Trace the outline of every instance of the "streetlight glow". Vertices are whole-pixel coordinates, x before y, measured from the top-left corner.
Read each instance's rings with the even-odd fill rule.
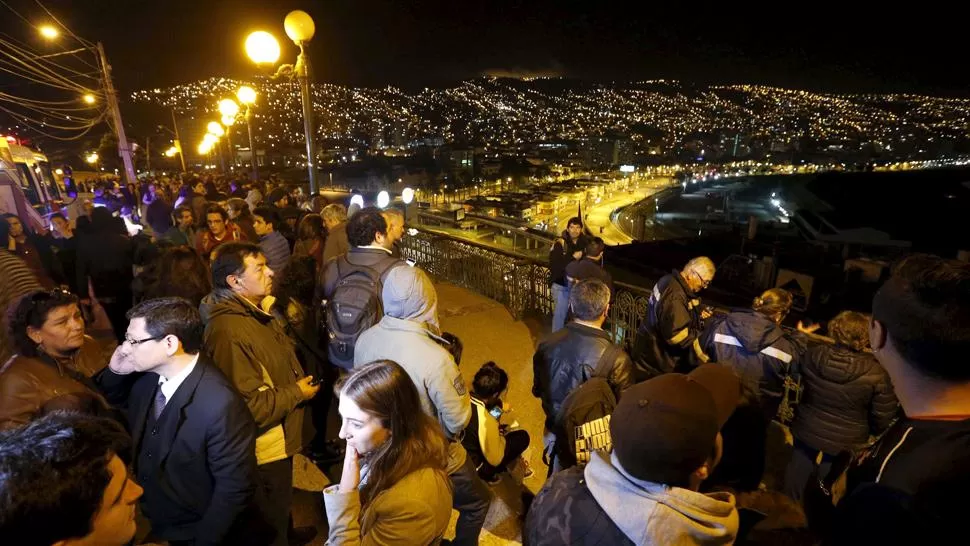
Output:
[[[221,120],[223,126],[229,127],[232,126],[235,122],[235,116],[226,116],[224,115]]]
[[[83,96],[83,101],[87,104],[91,105],[95,104],[96,100],[95,96],[93,94],[89,93]]]
[[[86,158],[86,161],[90,164],[96,164],[99,158],[98,154],[95,152],[91,152],[93,153],[88,154]]]
[[[204,141],[198,145],[198,151],[199,155],[207,155],[211,150],[212,146],[206,142]]]
[[[256,100],[257,96],[256,91],[252,87],[246,86],[241,86],[237,91],[236,95],[239,102],[245,105],[253,104]]]
[[[239,107],[237,103],[231,99],[226,98],[218,102],[218,108],[219,111],[222,116],[230,116],[235,117],[239,111]]]
[[[284,24],[284,28],[287,35],[292,41],[298,44],[302,42],[310,41],[314,35],[315,31],[315,25],[313,20],[310,15],[301,10],[293,10],[285,17]]]
[[[217,121],[213,121],[208,123],[207,128],[208,133],[213,135],[217,137],[222,137],[225,133],[224,129]]]
[[[402,192],[401,196],[402,200],[405,204],[410,204],[413,200],[415,195],[415,191],[410,187],[406,187]]]
[[[352,206],[356,204],[359,208],[364,208],[364,201],[363,197],[359,194],[356,194],[351,197],[350,204]]]
[[[48,25],[43,25],[38,28],[39,33],[46,39],[53,39],[57,38],[60,34],[59,30],[55,27],[51,25],[47,24]]]
[[[220,138],[215,135],[211,133],[207,133],[203,138],[202,142],[210,145],[210,147],[216,143],[219,139]]]
[[[382,190],[377,197],[377,206],[382,209],[388,206],[390,200],[388,192],[386,190]]]
[[[250,59],[257,64],[275,64],[278,60],[280,56],[280,47],[278,42],[273,35],[265,31],[257,31],[250,34],[247,38],[245,44],[245,50]]]

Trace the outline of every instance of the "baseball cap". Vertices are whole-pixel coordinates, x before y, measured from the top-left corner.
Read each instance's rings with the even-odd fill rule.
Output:
[[[688,374],[666,374],[632,386],[623,392],[610,422],[614,453],[623,469],[634,478],[665,484],[682,484],[685,478],[704,463],[713,454],[717,433],[737,407],[740,397],[740,383],[738,377],[727,367],[715,364],[704,364]]]

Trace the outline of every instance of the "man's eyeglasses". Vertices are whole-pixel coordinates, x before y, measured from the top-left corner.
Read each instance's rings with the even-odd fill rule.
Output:
[[[134,340],[127,336],[125,337],[124,342],[128,343],[131,346],[135,346],[145,342],[159,340],[164,338],[166,336],[154,336],[138,340]]]
[[[695,275],[701,283],[702,288],[707,288],[711,284],[713,279],[704,279],[699,273],[695,272],[694,273]]]

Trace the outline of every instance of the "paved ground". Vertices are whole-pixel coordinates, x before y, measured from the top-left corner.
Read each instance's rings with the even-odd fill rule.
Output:
[[[517,421],[520,427],[528,431],[533,444],[525,454],[536,473],[532,478],[521,480],[521,470],[515,469],[512,477],[504,476],[501,483],[491,488],[495,495],[480,543],[486,545],[521,544],[521,493],[525,490],[536,493],[545,480],[546,467],[541,463],[542,411],[538,400],[531,395],[532,375],[531,363],[537,332],[542,326],[536,321],[516,322],[501,304],[472,292],[449,284],[438,284],[439,314],[443,329],[459,336],[464,344],[461,370],[469,383],[476,370],[488,360],[493,360],[510,374],[510,386],[508,400],[514,410],[502,418],[505,423]],[[294,521],[297,526],[314,525],[320,533],[312,545],[325,544],[326,524],[319,493],[329,482],[326,476],[304,457],[298,457],[295,466],[295,482]],[[339,467],[327,470],[331,476],[339,476]],[[446,538],[453,535],[455,514]]]

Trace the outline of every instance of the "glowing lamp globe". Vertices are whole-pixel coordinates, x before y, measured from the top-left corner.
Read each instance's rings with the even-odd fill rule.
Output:
[[[401,196],[402,200],[405,204],[409,204],[413,201],[415,193],[413,189],[407,186],[402,192]]]
[[[364,200],[362,196],[358,194],[354,195],[353,195],[350,201],[350,205],[352,206],[356,204],[359,208],[364,208]]]
[[[389,195],[387,191],[382,190],[377,197],[377,205],[379,208],[383,208],[387,207],[390,201]]]
[[[239,111],[239,107],[237,103],[231,99],[222,99],[218,104],[218,110],[222,116],[236,116]]]
[[[272,34],[264,31],[257,31],[250,34],[247,38],[245,44],[245,50],[250,59],[257,64],[274,64],[278,61],[280,54],[280,47],[278,42]]]
[[[217,122],[213,121],[208,123],[207,128],[208,133],[218,137],[224,136],[225,132],[222,126]]]
[[[233,116],[223,116],[221,120],[222,124],[227,127],[232,126],[235,122],[235,117]]]
[[[285,17],[284,24],[285,31],[288,37],[293,41],[297,43],[310,41],[314,35],[315,31],[315,25],[310,15],[301,10],[294,10]]]
[[[241,86],[237,91],[237,98],[241,104],[253,104],[256,100],[257,96],[256,91],[252,88],[248,86]]]

